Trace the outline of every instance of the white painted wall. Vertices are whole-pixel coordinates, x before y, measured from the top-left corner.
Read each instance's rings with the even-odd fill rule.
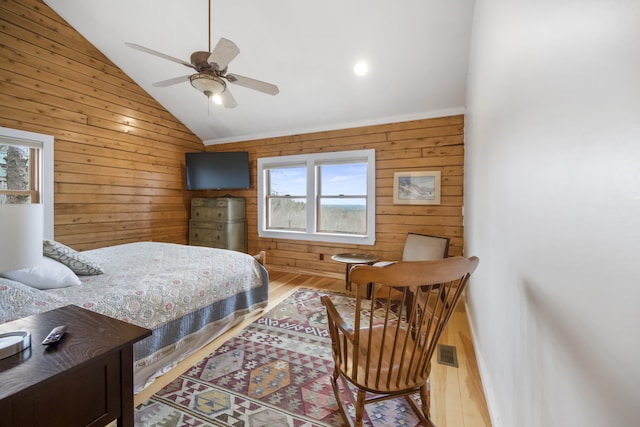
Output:
[[[466,254],[480,256],[480,266],[472,280],[468,301],[482,377],[495,427],[560,426],[640,426],[640,0],[542,0],[536,1],[476,0],[467,100],[465,178]]]

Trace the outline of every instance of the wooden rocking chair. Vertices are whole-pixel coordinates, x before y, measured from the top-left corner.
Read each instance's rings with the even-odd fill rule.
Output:
[[[326,307],[335,368],[332,378],[332,386],[342,416],[348,425],[362,426],[365,404],[396,397],[405,397],[424,425],[434,426],[429,417],[429,400],[426,383],[430,373],[431,361],[439,339],[458,301],[479,261],[478,257],[454,257],[439,260],[427,261],[400,262],[383,267],[358,265],[351,270],[351,281],[357,285],[356,290],[355,314],[351,325],[344,320],[354,316],[339,313],[327,295],[320,298]],[[342,379],[345,390],[355,408],[355,425],[347,414],[338,382],[338,378]],[[365,298],[368,283],[375,287],[371,301]],[[410,395],[420,392],[421,410]],[[350,391],[352,387],[357,389],[356,400]]]

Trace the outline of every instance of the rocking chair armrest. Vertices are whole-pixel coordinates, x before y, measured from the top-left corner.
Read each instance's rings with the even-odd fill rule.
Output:
[[[321,297],[321,300],[324,306],[325,305],[329,322],[334,323],[337,328],[341,330],[350,341],[353,341],[354,333],[353,329],[346,323],[341,315],[335,307],[330,298],[326,295]]]

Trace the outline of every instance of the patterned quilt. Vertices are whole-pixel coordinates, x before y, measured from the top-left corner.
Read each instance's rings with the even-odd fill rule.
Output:
[[[80,276],[82,285],[44,291],[35,289],[18,282],[0,278],[0,323],[71,304],[153,330],[153,335],[133,346],[137,369],[148,370],[161,359],[168,359],[172,365],[186,356],[172,353],[191,353],[206,343],[194,337],[194,333],[205,332],[209,341],[252,311],[266,306],[268,294],[268,277],[263,267],[251,256],[236,251],[156,242],[138,242],[86,251],[81,253],[99,263],[104,270],[104,275]],[[156,374],[149,372],[149,377],[135,381],[138,391]],[[167,366],[157,368],[165,370]]]

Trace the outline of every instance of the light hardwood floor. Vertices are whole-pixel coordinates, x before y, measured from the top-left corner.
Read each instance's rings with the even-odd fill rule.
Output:
[[[434,356],[431,375],[432,419],[438,427],[486,427],[491,425],[476,360],[467,318],[461,303],[444,331],[441,343],[456,346],[459,367],[455,368],[439,364]],[[307,288],[341,292],[346,292],[344,279],[306,275],[270,270],[269,304],[266,310],[270,310],[296,290],[300,288]],[[183,372],[214,350],[231,337],[239,333],[241,329],[264,314],[262,311],[252,315],[235,328],[227,332],[203,349],[182,362],[174,369],[157,380],[142,392],[135,396],[135,405],[139,405]]]

